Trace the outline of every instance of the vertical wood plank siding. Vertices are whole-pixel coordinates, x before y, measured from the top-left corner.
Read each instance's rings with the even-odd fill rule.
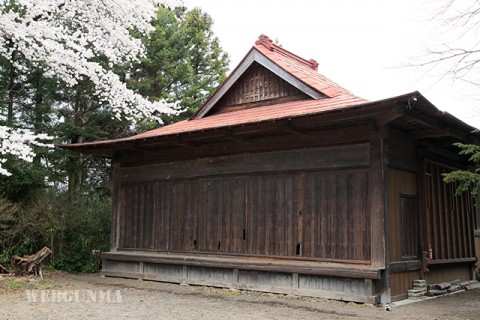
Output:
[[[368,202],[368,169],[319,172],[299,172],[276,174],[257,174],[169,181],[160,181],[137,184],[126,184],[121,187],[121,215],[120,222],[122,229],[119,248],[129,248],[168,251],[190,251],[269,256],[280,256],[369,261],[370,257],[370,220]]]
[[[427,241],[425,248],[430,244],[433,250],[433,260],[445,260],[475,257],[473,238],[473,230],[472,221],[474,209],[471,196],[468,192],[455,197],[456,184],[444,184],[442,175],[453,170],[443,166],[429,161],[425,161],[423,167],[423,186],[425,198],[424,207],[426,219]]]
[[[370,218],[367,201],[368,177],[366,172],[358,172],[354,173],[319,173],[307,175],[306,186],[307,192],[305,214],[306,218],[305,229],[305,243],[304,250],[305,254],[311,257],[320,257],[336,259],[348,258],[355,260],[368,260],[370,256]]]
[[[276,98],[300,95],[304,94],[302,92],[264,67],[255,62],[254,62],[251,68],[245,72],[235,84],[231,88],[228,95],[224,96],[217,104],[217,109],[218,109],[224,106],[230,106],[273,99]]]
[[[405,271],[407,272],[394,273],[390,274],[389,279],[391,291],[391,295],[394,301],[396,297],[402,298],[406,298],[407,290],[412,289],[412,282],[415,280],[421,279],[420,271]]]
[[[395,169],[390,168],[388,171],[388,201],[389,223],[389,237],[390,261],[393,262],[403,261],[408,258],[408,260],[419,259],[421,254],[422,249],[427,251],[427,247],[423,247],[423,243],[419,243],[421,238],[421,237],[417,228],[411,236],[416,236],[417,241],[412,241],[417,243],[419,247],[412,249],[417,252],[416,257],[408,257],[404,257],[402,247],[404,247],[402,240],[405,236],[402,232],[403,227],[409,228],[420,224],[420,218],[418,214],[415,218],[417,222],[409,221],[402,221],[402,196],[417,197],[417,178],[416,174]],[[406,222],[406,225],[405,225],[401,222]]]

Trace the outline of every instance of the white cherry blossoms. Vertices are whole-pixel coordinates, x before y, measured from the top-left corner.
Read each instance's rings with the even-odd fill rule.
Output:
[[[5,156],[9,155],[29,162],[33,161],[35,154],[32,147],[34,146],[49,147],[53,147],[53,145],[42,142],[51,140],[52,138],[45,134],[39,134],[35,135],[19,130],[14,129],[4,126],[0,126],[0,174],[8,176],[12,174],[2,166],[6,161]]]
[[[161,122],[160,114],[175,114],[179,112],[176,106],[163,101],[151,102],[127,88],[118,75],[95,61],[95,57],[102,57],[111,66],[135,61],[144,53],[141,41],[132,37],[129,31],[136,30],[146,35],[153,28],[150,23],[156,12],[156,5],[173,5],[179,1],[145,0],[15,0],[16,10],[7,7],[11,0],[0,0],[0,55],[7,59],[11,59],[13,51],[20,52],[26,59],[35,64],[41,65],[47,74],[52,74],[72,87],[81,79],[90,79],[95,86],[98,99],[109,105],[115,117],[126,119],[134,123],[139,119],[147,117]],[[11,154],[28,161],[32,159],[32,150],[29,146],[37,144],[42,146],[41,142],[49,137],[42,135],[33,135],[0,126],[0,156]],[[0,174],[7,174],[1,165],[4,160],[0,160]]]

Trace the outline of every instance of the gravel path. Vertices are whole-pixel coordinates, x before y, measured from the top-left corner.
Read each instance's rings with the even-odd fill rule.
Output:
[[[103,278],[97,275],[74,275],[59,273],[46,275],[47,285],[28,288],[0,289],[0,319],[168,319],[328,319],[354,319],[358,318],[369,319],[480,319],[480,290],[469,291],[399,307],[394,307],[392,311],[386,311],[372,306],[319,299],[294,297],[279,295],[190,286],[181,286],[173,284],[113,278]],[[35,296],[36,302],[31,302]],[[13,285],[9,287],[21,287]]]

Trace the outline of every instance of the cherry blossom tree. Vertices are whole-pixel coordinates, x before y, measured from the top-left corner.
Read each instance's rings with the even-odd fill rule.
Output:
[[[133,123],[138,119],[146,117],[160,121],[160,114],[174,114],[179,112],[177,107],[164,101],[151,102],[127,88],[125,84],[112,70],[113,66],[135,62],[143,53],[143,48],[140,40],[131,36],[132,29],[145,35],[153,29],[149,21],[155,16],[157,5],[172,5],[177,1],[148,0],[0,0],[0,55],[7,59],[19,69],[26,69],[13,57],[19,54],[27,61],[42,68],[46,74],[72,86],[85,79],[91,81],[95,87],[95,94],[99,100],[110,107],[115,117],[127,119]],[[44,146],[49,137],[45,135],[36,135],[24,130],[0,126],[0,174],[9,174],[2,166],[5,156],[12,155],[30,162],[34,155],[32,147],[36,145]],[[98,62],[100,58],[108,63],[107,67]]]

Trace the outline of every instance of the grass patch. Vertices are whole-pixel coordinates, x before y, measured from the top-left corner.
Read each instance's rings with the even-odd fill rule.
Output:
[[[50,289],[57,288],[61,285],[58,282],[50,279],[39,279],[26,277],[18,278],[7,277],[7,278],[0,279],[0,291],[9,292],[13,292],[21,290],[44,289]]]

